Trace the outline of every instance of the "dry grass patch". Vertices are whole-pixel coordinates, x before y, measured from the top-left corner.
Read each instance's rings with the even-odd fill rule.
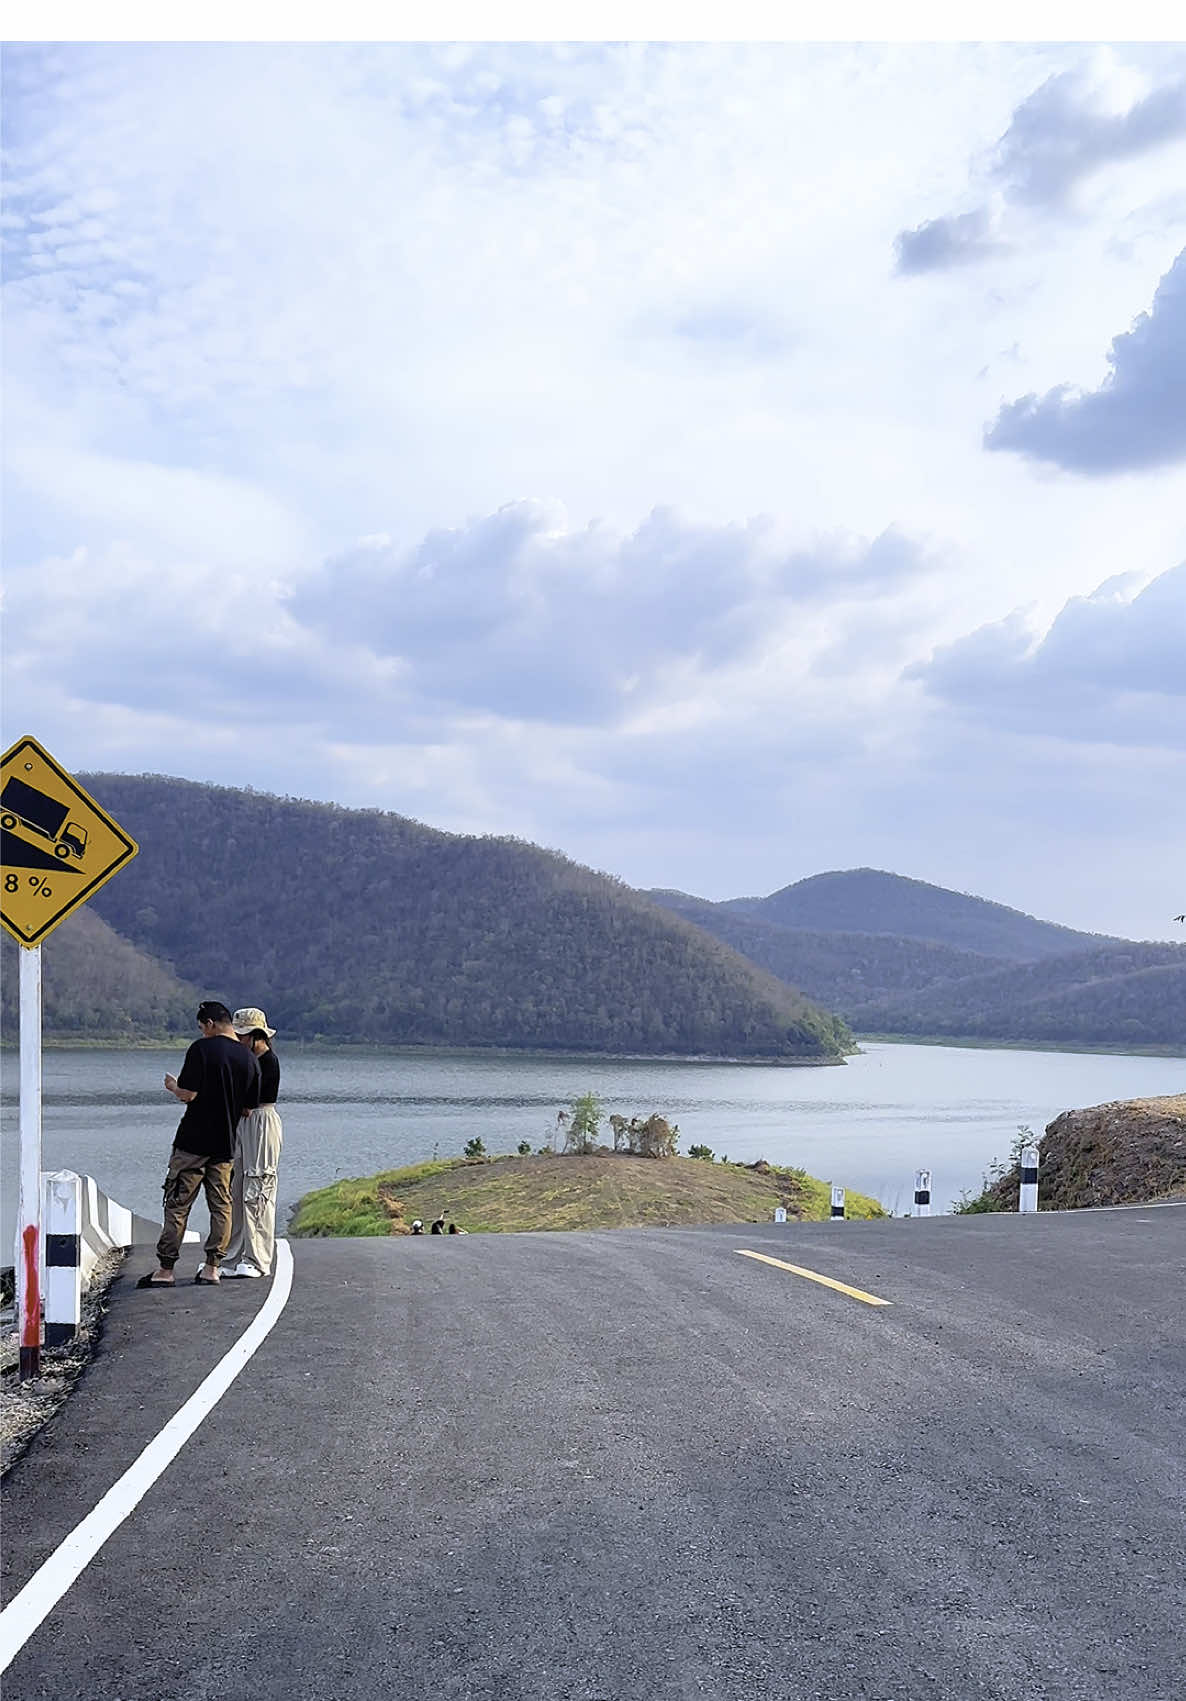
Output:
[[[829,1185],[797,1170],[766,1165],[756,1168],[675,1157],[661,1161],[605,1152],[588,1155],[510,1157],[435,1163],[337,1184],[305,1197],[295,1211],[291,1231],[295,1236],[406,1234],[412,1220],[444,1216],[473,1233],[695,1225],[770,1220],[776,1207],[783,1206],[790,1217],[817,1220],[829,1215]],[[878,1201],[849,1192],[846,1206],[851,1217],[884,1216]]]

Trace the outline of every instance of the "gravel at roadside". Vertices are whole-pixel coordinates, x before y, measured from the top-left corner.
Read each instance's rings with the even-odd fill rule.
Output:
[[[82,1297],[80,1327],[75,1339],[67,1347],[41,1351],[41,1376],[22,1384],[19,1380],[19,1340],[11,1314],[6,1315],[0,1340],[0,1477],[18,1460],[33,1436],[50,1419],[68,1396],[91,1357],[106,1314],[108,1289],[123,1265],[126,1253],[116,1249],[102,1256]]]

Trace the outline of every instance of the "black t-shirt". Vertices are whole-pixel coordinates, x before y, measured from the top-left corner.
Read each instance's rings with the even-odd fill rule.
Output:
[[[260,1078],[258,1090],[245,1104],[244,1109],[254,1109],[260,1106],[273,1105],[277,1102],[280,1077],[280,1067],[279,1060],[274,1051],[268,1049],[256,1058],[259,1070]]]
[[[229,1162],[233,1155],[235,1132],[240,1115],[259,1088],[259,1065],[250,1050],[232,1038],[215,1035],[197,1040],[189,1047],[178,1080],[178,1087],[196,1092],[196,1098],[186,1106],[173,1143],[176,1149]]]

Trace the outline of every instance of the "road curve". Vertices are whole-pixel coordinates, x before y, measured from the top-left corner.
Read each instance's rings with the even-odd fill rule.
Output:
[[[1186,1206],[1054,1215],[649,1231],[294,1243],[295,1286],[279,1323],[204,1423],[10,1665],[5,1701],[316,1701],[441,1696],[523,1701],[677,1701],[699,1696],[808,1701],[1180,1701],[1186,1595],[1186,1371],[1182,1319]],[[5,1599],[10,1599],[201,1380],[261,1304],[260,1283],[146,1296],[131,1289],[131,1272],[117,1287],[104,1346],[77,1393],[5,1481]],[[781,1267],[789,1263],[890,1303],[878,1307]]]

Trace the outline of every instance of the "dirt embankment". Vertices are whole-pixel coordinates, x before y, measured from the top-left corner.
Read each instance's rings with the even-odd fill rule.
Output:
[[[1064,1112],[1048,1124],[1040,1145],[1039,1200],[1041,1209],[1056,1210],[1141,1203],[1186,1196],[1186,1093],[1111,1103]],[[1016,1209],[1018,1184],[1016,1170],[994,1185],[1005,1209]]]

